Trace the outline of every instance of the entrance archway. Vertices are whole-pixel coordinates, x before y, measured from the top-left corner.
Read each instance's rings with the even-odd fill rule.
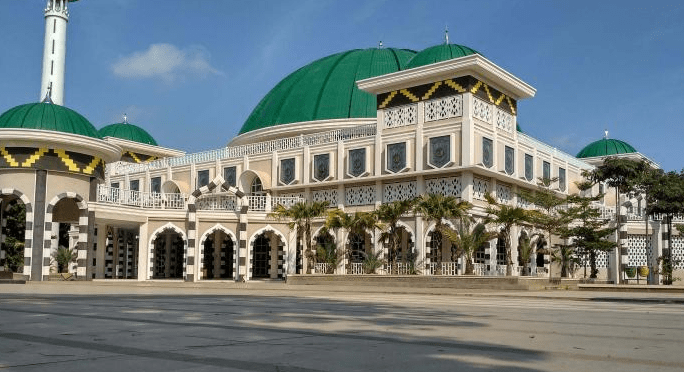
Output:
[[[185,236],[181,230],[174,225],[169,224],[156,231],[152,236],[151,241],[151,262],[150,273],[151,279],[183,279],[185,274],[186,241]]]
[[[234,278],[235,272],[235,248],[236,242],[235,235],[227,229],[218,225],[208,231],[202,236],[201,243],[202,254],[200,259],[202,263],[201,275],[200,279],[208,280],[217,279],[229,279]]]
[[[26,262],[26,254],[25,249],[27,238],[30,244],[31,236],[26,232],[27,222],[27,214],[32,214],[30,211],[30,204],[22,194],[17,195],[13,193],[0,194],[0,272],[23,273],[29,274],[31,270],[25,271],[25,265],[30,266]]]
[[[270,279],[284,278],[286,269],[285,264],[287,260],[285,254],[285,238],[283,234],[268,225],[255,233],[249,241],[249,279],[261,279],[272,278]]]

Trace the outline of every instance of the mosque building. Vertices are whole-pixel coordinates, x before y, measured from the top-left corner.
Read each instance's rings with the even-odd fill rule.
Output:
[[[0,182],[2,227],[12,204],[22,203],[26,210],[23,274],[32,281],[48,280],[56,266],[51,257],[60,244],[60,228],[67,227],[70,247],[76,247],[78,258],[70,269],[80,279],[177,279],[185,281],[279,279],[304,272],[306,258],[295,231],[267,214],[277,205],[290,206],[301,201],[323,201],[348,213],[374,210],[378,205],[431,193],[451,196],[473,203],[472,215],[479,220],[486,215],[486,194],[492,194],[499,203],[532,208],[519,194],[524,190],[534,191],[539,177],[556,179],[550,187],[564,196],[578,192],[575,182],[609,155],[649,160],[628,143],[605,136],[573,156],[529,136],[518,125],[518,101],[535,97],[536,89],[469,47],[446,42],[418,51],[385,47],[349,50],[318,59],[286,76],[258,103],[238,133],[224,148],[195,153],[162,147],[144,129],[127,121],[106,125],[97,130],[86,118],[63,105],[67,23],[72,0],[48,0],[45,12],[46,29],[40,101],[2,110],[0,117]],[[601,278],[619,280],[622,266],[654,266],[663,249],[661,222],[644,219],[645,201],[636,196],[619,207],[626,209],[626,248],[600,257]],[[459,275],[465,270],[462,260],[451,262],[450,245],[423,216],[410,214],[399,221],[402,233],[400,254],[416,256],[420,275]],[[334,271],[346,275],[361,274],[361,252],[384,252],[379,230],[357,235],[341,230],[323,234],[319,220],[314,225],[314,239],[330,239],[351,252]],[[476,275],[506,275],[503,239],[495,239],[475,254]],[[516,276],[524,265],[536,276],[549,276],[549,251],[540,248],[528,263],[518,261],[517,239],[512,240]],[[615,215],[615,198],[608,191],[600,208],[606,217]],[[684,239],[674,236],[672,249],[676,257],[684,256]],[[533,228],[514,227],[513,237],[533,234]],[[5,267],[6,252],[1,251],[0,267]],[[598,184],[592,192],[606,191]]]

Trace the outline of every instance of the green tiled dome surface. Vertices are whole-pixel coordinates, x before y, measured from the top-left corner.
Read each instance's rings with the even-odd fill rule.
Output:
[[[114,123],[106,126],[100,129],[99,133],[101,137],[113,137],[145,144],[153,145],[157,146],[158,145],[155,139],[147,132],[143,129],[135,125],[128,123]]]
[[[421,51],[410,60],[405,68],[413,68],[427,65],[452,59],[466,56],[474,54],[482,54],[477,51],[469,47],[456,44],[439,44],[441,45],[432,46]]]
[[[374,95],[359,90],[355,82],[364,79],[394,72],[404,69],[408,61],[415,55],[415,51],[404,49],[385,48],[383,49],[372,48],[368,49],[357,49],[335,54],[319,59],[295,71],[283,79],[263,98],[252,112],[240,130],[240,134],[281,124],[328,119],[355,118],[376,118],[376,99]]]
[[[609,139],[603,138],[603,139],[593,142],[586,146],[577,154],[577,158],[584,158],[615,155],[617,154],[632,153],[638,152],[635,148],[623,141],[615,139]]]
[[[7,129],[12,128],[35,129],[56,131],[81,135],[96,138],[101,138],[94,126],[84,117],[75,111],[60,105],[45,103],[29,103],[11,108],[0,116],[0,129],[5,128]]]

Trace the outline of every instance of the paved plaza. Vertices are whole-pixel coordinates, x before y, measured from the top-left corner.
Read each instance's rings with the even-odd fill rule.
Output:
[[[670,296],[571,292],[506,292],[392,293],[379,288],[357,292],[352,288],[316,287],[294,287],[279,283],[190,286],[183,283],[138,284],[62,283],[0,285],[0,370],[18,371],[358,371],[681,371],[684,367],[684,296]]]

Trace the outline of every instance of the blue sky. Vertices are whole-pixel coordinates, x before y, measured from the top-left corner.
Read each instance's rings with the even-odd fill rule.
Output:
[[[520,102],[518,120],[527,133],[574,155],[585,145],[602,137],[604,129],[608,129],[611,137],[625,140],[668,170],[684,168],[681,154],[684,129],[684,5],[679,1],[389,1],[291,1],[83,0],[71,5],[71,17],[68,30],[65,105],[85,115],[97,128],[121,120],[122,113],[127,113],[130,121],[148,130],[161,145],[193,152],[222,147],[232,138],[260,99],[287,74],[316,59],[348,49],[374,47],[381,39],[385,46],[419,50],[442,42],[444,26],[449,26],[451,42],[470,46],[537,89],[536,97]],[[44,0],[3,0],[0,15],[0,112],[17,105],[38,100],[44,27]],[[155,58],[167,61],[163,64],[149,65]]]

